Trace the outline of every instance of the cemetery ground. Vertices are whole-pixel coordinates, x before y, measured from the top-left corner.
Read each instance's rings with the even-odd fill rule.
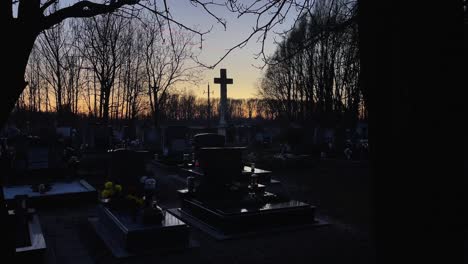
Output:
[[[196,247],[182,251],[120,259],[116,259],[91,229],[86,220],[97,213],[94,205],[65,207],[61,209],[47,209],[39,210],[39,216],[47,244],[46,263],[250,263],[373,263],[374,249],[369,234],[370,216],[370,188],[368,167],[359,163],[345,162],[338,164],[316,164],[308,168],[284,169],[275,169],[272,177],[282,182],[280,186],[273,187],[286,191],[294,198],[317,206],[318,218],[327,221],[330,225],[312,228],[257,235],[229,240],[218,241],[195,228],[191,228],[192,238],[198,243]],[[166,208],[179,207],[176,190],[185,188],[185,180],[176,173],[149,165],[157,179],[161,205]],[[82,177],[97,188],[102,186],[103,180],[99,175]]]

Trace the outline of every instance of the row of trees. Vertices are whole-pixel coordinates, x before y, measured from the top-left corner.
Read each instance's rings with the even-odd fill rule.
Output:
[[[312,120],[325,125],[332,125],[339,121],[343,121],[351,125],[359,118],[366,115],[359,82],[359,76],[360,72],[357,23],[354,19],[355,15],[355,3],[347,3],[343,0],[336,1],[318,0],[312,10],[299,18],[294,28],[278,43],[276,51],[271,57],[259,88],[260,94],[271,102],[271,110],[279,116],[288,120],[304,121]]]
[[[38,38],[33,48],[26,71],[25,78],[28,84],[17,103],[17,107],[34,111],[56,111],[59,118],[66,116],[62,113],[85,113],[106,123],[111,119],[134,119],[140,114],[151,114],[156,125],[161,115],[161,108],[175,91],[178,82],[196,82],[199,69],[190,59],[194,54],[191,34],[172,31],[170,43],[166,34],[167,26],[155,16],[141,12],[131,14],[121,12],[111,13],[82,19],[63,22],[43,32]]]
[[[192,94],[184,94],[176,89],[178,83],[196,83],[201,69],[191,60],[196,56],[191,34],[172,30],[168,25],[149,12],[129,10],[80,19],[62,22],[40,34],[30,56],[25,78],[28,84],[17,103],[17,107],[34,111],[57,111],[59,118],[66,118],[61,113],[85,113],[106,123],[113,119],[134,119],[140,115],[151,116],[156,127],[161,120],[187,120],[208,118],[207,101]],[[295,25],[278,44],[277,50],[269,59],[265,73],[258,87],[261,100],[230,100],[227,114],[230,119],[258,117],[268,119],[284,119],[292,121],[313,121],[329,126],[343,119],[351,125],[366,113],[359,84],[359,54],[354,2],[318,0],[311,11],[301,16]],[[218,102],[216,98],[211,104],[212,118],[217,118]]]
[[[192,93],[186,93],[184,94],[170,94],[161,106],[161,120],[167,121],[174,120],[185,120],[189,121],[196,120],[206,120],[211,119],[215,123],[219,118],[219,107],[220,103],[219,98],[214,98],[210,100],[210,105],[209,107],[207,99],[197,97]],[[271,120],[277,117],[271,110],[270,105],[273,104],[269,101],[264,99],[250,98],[248,99],[228,99],[226,115],[228,120],[255,119],[266,119]]]

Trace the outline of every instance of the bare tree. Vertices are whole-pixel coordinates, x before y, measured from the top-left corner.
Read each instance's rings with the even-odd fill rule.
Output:
[[[42,80],[40,71],[41,63],[41,57],[36,47],[32,52],[29,60],[28,67],[26,71],[26,78],[28,82],[27,92],[28,98],[28,109],[35,112],[37,111],[41,111],[41,90]]]
[[[162,33],[164,25],[155,19],[150,19],[148,24],[144,24],[144,38],[145,66],[149,100],[151,112],[152,112],[155,126],[159,127],[159,122],[161,106],[164,100],[167,100],[169,91],[174,88],[176,84],[180,83],[196,81],[196,77],[197,67],[189,64],[193,54],[192,47],[193,49],[192,36],[182,32],[171,32],[171,42],[165,42]]]
[[[109,108],[115,81],[119,70],[124,60],[123,52],[126,44],[124,38],[122,37],[129,22],[127,18],[111,14],[102,15],[86,19],[82,23],[79,37],[83,44],[81,52],[84,57],[91,68],[99,84],[99,116],[106,124],[109,120]]]
[[[262,97],[272,100],[270,104],[271,110],[288,120],[303,121],[312,119],[321,124],[328,126],[340,120],[347,121],[352,125],[359,116],[359,106],[362,99],[360,87],[358,83],[359,75],[359,68],[357,32],[355,23],[351,23],[339,30],[328,31],[329,25],[342,25],[350,19],[347,5],[342,1],[335,1],[321,0],[316,2],[316,7],[310,14],[304,15],[278,46],[276,51],[271,58],[259,91]],[[309,39],[315,40],[306,46],[305,45]]]
[[[57,112],[61,112],[61,108],[64,103],[65,77],[65,68],[64,70],[65,56],[69,49],[66,44],[66,38],[63,24],[61,23],[48,30],[44,31],[38,38],[38,45],[40,53],[43,59],[42,78],[47,81],[48,85],[53,89],[55,98],[55,108]]]

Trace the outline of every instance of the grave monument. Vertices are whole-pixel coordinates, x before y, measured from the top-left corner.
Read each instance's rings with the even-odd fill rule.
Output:
[[[104,189],[101,193],[101,202],[98,206],[98,217],[90,217],[88,221],[116,258],[162,251],[186,248],[190,246],[189,233],[189,226],[165,209],[159,206],[157,199],[157,186],[156,181],[145,169],[145,160],[146,152],[126,149],[116,149],[111,152],[109,176]]]
[[[178,190],[181,201],[181,209],[170,209],[181,218],[192,225],[206,230],[210,234],[219,239],[233,237],[249,233],[261,232],[290,227],[311,226],[319,224],[315,217],[315,206],[266,191],[266,184],[260,184],[256,173],[243,174],[242,152],[247,148],[241,147],[204,147],[199,150],[199,165],[203,173],[195,177],[195,184],[189,189]],[[254,173],[255,168],[251,168]]]

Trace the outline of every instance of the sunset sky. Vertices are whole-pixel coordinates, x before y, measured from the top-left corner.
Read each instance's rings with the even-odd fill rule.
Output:
[[[187,0],[168,0],[167,2],[174,19],[192,28],[198,28],[202,31],[206,31],[213,26],[211,32],[205,35],[202,50],[196,50],[200,52],[199,60],[207,65],[212,65],[222,57],[228,49],[234,46],[249,36],[252,31],[256,20],[256,16],[247,15],[237,19],[237,14],[231,13],[223,6],[217,6],[211,7],[212,12],[223,18],[227,21],[227,30],[212,17],[201,7],[195,7]],[[257,67],[264,65],[262,61],[254,58],[261,48],[261,43],[256,41],[259,35],[252,38],[248,44],[243,48],[232,51],[215,69],[211,70],[206,69],[201,77],[202,81],[196,86],[189,84],[181,84],[176,88],[180,91],[192,91],[197,96],[207,96],[202,92],[206,90],[209,81],[211,91],[214,91],[211,97],[219,97],[219,85],[213,84],[213,78],[218,77],[220,68],[226,68],[229,79],[233,77],[234,83],[228,86],[228,98],[249,98],[257,96],[257,90],[256,86],[262,74],[262,70]],[[291,10],[288,16],[289,20],[275,28],[276,33],[291,28],[296,12]],[[265,50],[267,54],[271,54],[275,49],[274,38],[278,39],[278,36],[271,32],[268,37],[266,43]],[[78,1],[79,0],[64,0],[59,2],[61,7],[66,7]],[[247,0],[242,4],[248,4],[252,0]],[[156,1],[160,6],[163,1]],[[222,3],[225,1],[217,1]]]
[[[217,7],[213,9],[220,16],[227,20],[227,30],[225,31],[222,25],[200,8],[193,7],[188,1],[173,0],[168,2],[170,5],[170,10],[175,18],[187,25],[198,27],[203,31],[208,29],[213,25],[212,31],[206,35],[203,44],[203,48],[199,57],[201,61],[207,64],[214,64],[219,58],[223,56],[226,50],[234,46],[246,38],[252,31],[255,24],[256,17],[252,16],[242,17],[238,19],[236,14],[231,13],[224,7]],[[256,53],[260,52],[261,44],[256,42],[257,37],[255,37],[242,49],[236,49],[214,69],[204,71],[204,79],[197,87],[191,86],[187,86],[187,91],[192,90],[198,96],[207,96],[202,93],[206,90],[208,81],[210,84],[210,89],[214,92],[213,97],[219,97],[219,85],[213,84],[213,77],[219,77],[219,68],[226,68],[228,77],[233,78],[234,82],[232,85],[228,85],[228,97],[235,98],[243,98],[256,97],[257,93],[256,85],[262,74],[262,70],[256,68],[262,65],[262,61],[254,58]],[[272,33],[268,39],[266,47],[267,54],[271,54],[275,49]],[[291,19],[275,29],[279,31],[290,28],[293,22]]]

